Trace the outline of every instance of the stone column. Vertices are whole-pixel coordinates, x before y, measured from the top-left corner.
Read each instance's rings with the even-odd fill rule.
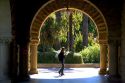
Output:
[[[31,41],[30,48],[30,69],[29,73],[32,74],[37,74],[38,73],[37,68],[37,49],[39,42],[39,40],[35,40],[37,41]]]
[[[109,48],[108,52],[109,50],[109,76],[112,76],[113,77],[118,75],[118,51],[116,41],[110,41],[108,45],[108,50]]]
[[[18,75],[18,46],[14,37],[13,37],[11,42],[10,45],[10,49],[9,62],[10,66],[9,64],[9,75],[11,79],[12,80],[16,80]]]
[[[7,38],[3,37],[5,38],[0,38],[0,80],[8,80],[9,79],[8,77],[9,71],[9,67],[8,69],[9,65],[9,48],[10,42],[10,38]]]
[[[107,66],[107,45],[100,44],[100,69],[99,74],[104,75],[106,74]]]
[[[19,80],[29,80],[29,76],[28,65],[28,61],[29,57],[28,59],[29,53],[29,43],[28,42],[26,43],[20,44],[19,47]]]

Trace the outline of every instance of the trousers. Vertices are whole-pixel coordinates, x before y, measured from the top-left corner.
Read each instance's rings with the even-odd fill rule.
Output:
[[[61,61],[61,67],[59,71],[60,76],[61,75],[64,75],[64,63],[65,62]]]

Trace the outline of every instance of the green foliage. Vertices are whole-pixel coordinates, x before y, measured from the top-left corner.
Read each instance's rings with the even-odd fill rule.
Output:
[[[46,51],[46,49],[53,47],[53,46],[56,42],[58,39],[60,29],[58,28],[56,23],[55,22],[55,18],[53,14],[49,17],[48,18],[45,22],[42,28],[41,29],[40,38],[40,42],[39,49],[41,50],[42,48],[42,51]]]
[[[96,37],[97,36],[97,32],[96,27],[93,21],[89,19],[89,23],[88,30],[89,33],[93,34],[93,37]]]
[[[94,40],[93,36],[89,36],[88,39],[88,46],[93,46],[96,42]]]
[[[55,52],[39,52],[38,55],[38,63],[59,63],[57,55],[59,53]],[[70,52],[67,56],[66,54],[65,61],[65,63],[80,64],[84,62],[83,61],[81,54],[77,53]]]
[[[81,22],[82,22],[82,17],[83,13],[81,11],[77,10],[73,11],[72,10],[73,15],[72,19],[73,17],[73,28],[78,31],[79,31]]]
[[[78,52],[82,50],[83,49],[82,42],[82,36],[80,31],[79,30],[79,34],[76,34],[74,44],[75,51]]]
[[[49,17],[45,22],[45,23],[41,30],[40,39],[40,43],[44,45],[48,45],[52,46],[54,42],[55,38],[55,37],[56,36],[52,35],[54,31],[54,19],[51,17]]]
[[[41,27],[40,40],[40,45],[38,47],[38,52],[39,50],[38,57],[38,62],[47,63],[58,63],[58,59],[54,57],[56,56],[54,55],[58,55],[57,54],[54,49],[58,50],[61,47],[59,46],[63,46],[67,47],[68,37],[67,33],[69,32],[69,16],[66,11],[62,10],[64,11],[60,11],[61,15],[61,21],[59,22],[56,21],[56,17],[55,13],[52,13],[45,22],[42,28]],[[94,40],[97,36],[97,35],[96,27],[94,23],[90,18],[88,24],[89,25],[88,30],[89,35],[88,38],[88,47],[84,47],[86,48],[84,50],[82,45],[83,39],[80,26],[81,27],[80,23],[81,24],[83,19],[84,13],[77,10],[70,10],[72,13],[73,18],[72,21],[72,29],[73,27],[72,33],[74,38],[73,43],[74,48],[75,52],[79,52],[79,54],[75,53],[69,53],[66,58],[66,63],[82,63],[84,59],[85,64],[86,63],[98,63],[99,61],[99,46]],[[56,46],[57,44],[57,48]],[[83,56],[83,60],[82,58]]]
[[[77,53],[70,52],[66,57],[65,59],[65,63],[69,63],[70,65],[70,63],[75,64],[82,64],[83,62],[83,60],[81,54]]]
[[[55,58],[56,52],[38,52],[38,63],[58,63],[58,59]]]
[[[93,46],[86,47],[84,50],[80,51],[81,56],[82,55],[84,63],[99,63],[100,59],[100,52],[99,45],[98,44],[94,44]]]

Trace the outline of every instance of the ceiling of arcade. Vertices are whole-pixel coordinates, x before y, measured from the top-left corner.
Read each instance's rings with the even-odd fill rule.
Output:
[[[98,8],[90,2],[86,0],[82,1],[84,0],[67,0],[69,1],[68,4],[69,2],[68,7],[71,8],[75,8],[80,10],[88,14],[94,21],[95,22],[98,29],[99,38],[99,42],[102,43],[107,43],[107,39],[108,35],[106,34],[108,34],[107,25],[104,17]],[[60,9],[65,8],[66,8],[65,4],[61,4],[66,2],[64,1],[66,0],[53,0],[49,2],[48,3],[41,7],[35,16],[32,22],[31,29],[31,41],[35,41],[39,39],[39,34],[40,28],[42,24],[48,15],[53,12]]]

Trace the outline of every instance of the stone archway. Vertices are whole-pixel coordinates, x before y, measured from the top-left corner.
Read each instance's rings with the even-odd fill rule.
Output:
[[[106,59],[107,53],[106,55],[107,51],[106,53],[108,38],[108,30],[106,22],[104,17],[100,10],[93,4],[90,1],[86,0],[52,0],[48,2],[41,7],[36,14],[33,19],[32,22],[30,29],[30,37],[31,35],[30,40],[31,40],[30,45],[30,51],[31,49],[30,54],[31,52],[30,57],[31,60],[30,65],[31,63],[30,69],[30,73],[37,73],[37,47],[39,43],[40,30],[42,25],[47,17],[53,12],[61,9],[66,8],[66,7],[65,3],[68,2],[68,7],[70,8],[74,8],[82,11],[89,15],[93,20],[95,23],[97,27],[98,31],[98,38],[100,45],[100,53],[101,51],[100,59],[101,63],[100,61],[100,74],[105,74],[106,72]]]

